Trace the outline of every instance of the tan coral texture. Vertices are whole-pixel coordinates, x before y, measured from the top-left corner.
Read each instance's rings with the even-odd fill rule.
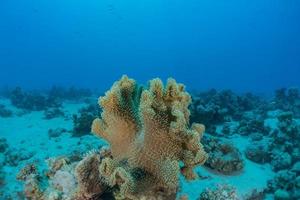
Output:
[[[185,90],[184,85],[176,83],[174,79],[169,78],[165,87],[160,79],[154,79],[150,81],[149,86],[145,88],[138,86],[134,80],[124,76],[120,80],[116,82],[108,92],[104,96],[99,98],[99,104],[103,111],[101,117],[94,120],[92,127],[92,132],[108,141],[110,145],[112,155],[112,159],[107,159],[100,164],[100,172],[106,179],[108,183],[112,185],[117,184],[120,186],[120,195],[130,199],[140,194],[144,195],[151,190],[155,190],[173,193],[177,190],[179,174],[181,173],[188,179],[192,179],[196,177],[193,172],[193,168],[198,165],[202,165],[208,157],[202,146],[200,141],[205,129],[203,125],[194,123],[189,128],[189,117],[190,113],[188,107],[191,101],[191,97]],[[182,162],[183,166],[179,167]]]

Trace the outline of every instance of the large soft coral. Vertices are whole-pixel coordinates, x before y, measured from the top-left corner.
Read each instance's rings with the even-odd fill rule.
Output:
[[[119,185],[120,189],[120,196],[135,199],[133,198],[150,195],[150,192],[161,190],[165,193],[174,193],[178,186],[178,177],[180,172],[188,179],[192,179],[197,176],[193,173],[193,168],[204,163],[207,158],[207,156],[200,142],[205,129],[203,125],[195,123],[189,129],[189,117],[190,113],[188,109],[191,99],[190,95],[185,90],[184,85],[176,83],[175,79],[169,79],[165,88],[160,79],[154,79],[150,81],[150,85],[148,89],[144,89],[138,86],[134,80],[124,76],[120,80],[115,83],[105,96],[99,98],[99,104],[103,110],[101,117],[94,120],[92,127],[92,132],[105,139],[110,143],[112,157],[104,159],[100,165],[100,173],[112,187],[114,185]],[[180,170],[181,161],[183,165]]]

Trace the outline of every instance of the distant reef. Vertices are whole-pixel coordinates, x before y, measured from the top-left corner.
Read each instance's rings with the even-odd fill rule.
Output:
[[[64,101],[79,101],[84,98],[92,97],[92,91],[88,89],[79,89],[75,87],[66,88],[62,87],[54,86],[48,90],[37,91],[31,90],[33,91],[26,91],[20,87],[17,87],[13,89],[8,89],[0,91],[0,96],[2,96],[10,99],[11,104],[16,107],[22,109],[29,111],[38,111],[45,110],[53,108],[59,108]]]

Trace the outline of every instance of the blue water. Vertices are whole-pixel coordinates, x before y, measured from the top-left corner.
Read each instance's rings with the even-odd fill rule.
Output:
[[[155,77],[167,78],[171,76],[186,84],[189,89],[226,88],[241,91],[269,92],[279,87],[300,86],[300,1],[294,0],[256,0],[248,1],[242,0],[218,1],[202,0],[113,0],[0,0],[0,86],[12,86],[19,85],[26,88],[34,88],[49,87],[54,84],[79,86],[106,89],[124,73],[142,82]]]

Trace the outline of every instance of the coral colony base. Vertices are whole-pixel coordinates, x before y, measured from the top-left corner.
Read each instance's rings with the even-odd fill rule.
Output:
[[[237,95],[228,90],[222,91],[211,90],[190,96],[185,90],[184,86],[169,78],[165,87],[160,79],[152,79],[147,87],[140,86],[133,80],[124,75],[104,96],[99,98],[99,107],[94,103],[96,98],[91,91],[83,89],[54,87],[48,92],[26,92],[19,88],[1,93],[0,104],[0,199],[7,200],[15,199],[46,200],[110,200],[117,199],[138,200],[142,199],[173,200],[261,200],[265,199],[288,200],[300,200],[300,131],[298,118],[300,114],[300,92],[295,88],[277,90],[274,98],[267,100],[251,94]],[[207,129],[202,125],[197,122],[205,123]]]

